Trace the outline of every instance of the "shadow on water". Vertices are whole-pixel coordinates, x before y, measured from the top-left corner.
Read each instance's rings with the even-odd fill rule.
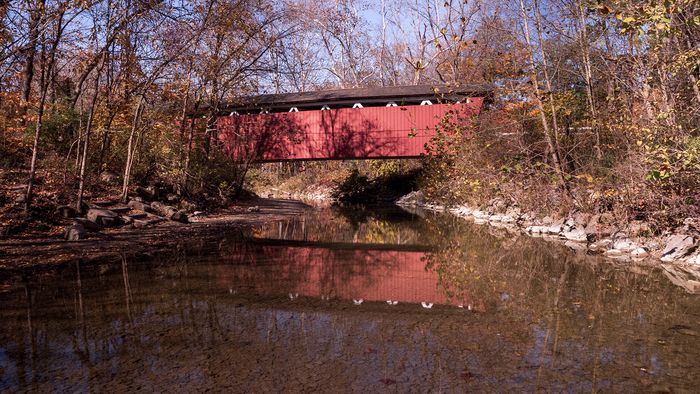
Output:
[[[233,391],[375,391],[387,387],[400,391],[694,391],[700,382],[697,364],[700,354],[700,299],[671,284],[657,269],[625,268],[544,241],[513,235],[495,237],[491,229],[440,215],[417,216],[387,211],[355,215],[336,210],[320,210],[256,229],[250,234],[224,234],[214,239],[198,240],[151,259],[133,258],[127,252],[115,259],[88,265],[77,261],[49,271],[29,271],[5,279],[0,299],[0,390],[46,391],[163,391],[221,389]]]

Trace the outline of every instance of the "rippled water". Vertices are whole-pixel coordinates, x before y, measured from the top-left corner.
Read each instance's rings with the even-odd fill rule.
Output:
[[[700,299],[675,286],[658,270],[620,267],[552,243],[504,233],[447,216],[426,214],[421,217],[397,209],[313,210],[302,216],[243,233],[233,232],[176,246],[170,253],[146,260],[133,258],[128,251],[98,264],[76,261],[55,269],[3,274],[0,296],[0,391],[202,391],[207,389],[236,392],[303,391],[346,392],[583,391],[628,392],[651,391],[696,392],[700,386]]]

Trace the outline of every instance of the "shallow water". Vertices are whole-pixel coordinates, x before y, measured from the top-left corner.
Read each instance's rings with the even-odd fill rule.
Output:
[[[302,216],[243,233],[235,232],[180,245],[168,254],[147,259],[131,257],[128,251],[96,264],[77,261],[54,269],[4,274],[0,296],[0,391],[192,391],[267,392],[272,391],[375,392],[553,391],[584,392],[697,392],[700,385],[700,298],[675,287],[660,270],[614,265],[553,243],[505,233],[447,216],[421,213],[422,217],[394,209],[356,209],[314,210]]]

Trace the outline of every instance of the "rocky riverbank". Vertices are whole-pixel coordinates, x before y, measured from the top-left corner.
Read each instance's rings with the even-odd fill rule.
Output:
[[[209,212],[195,211],[190,213],[159,201],[147,201],[140,197],[134,197],[126,205],[110,199],[87,203],[83,213],[64,206],[56,208],[56,214],[68,216],[58,221],[56,227],[42,234],[34,233],[20,237],[8,237],[0,242],[0,269],[13,269],[31,266],[42,266],[58,264],[77,259],[84,261],[98,260],[110,256],[117,256],[125,253],[131,255],[152,255],[177,249],[181,243],[198,241],[227,234],[240,233],[255,226],[300,214],[310,206],[297,201],[255,198],[240,202]]]
[[[574,212],[566,217],[555,218],[551,217],[538,218],[531,214],[523,211],[516,206],[509,206],[501,200],[493,200],[485,207],[478,208],[462,205],[449,207],[426,200],[421,192],[417,190],[397,200],[397,204],[402,206],[417,207],[429,210],[447,212],[479,224],[487,224],[523,233],[535,237],[543,237],[559,240],[573,249],[604,255],[609,258],[625,261],[672,264],[686,267],[700,276],[700,231],[700,223],[695,219],[687,218],[682,227],[660,235],[651,235],[648,225],[642,221],[619,223],[611,213],[593,214],[581,212]],[[700,292],[700,281],[696,281],[693,286]]]

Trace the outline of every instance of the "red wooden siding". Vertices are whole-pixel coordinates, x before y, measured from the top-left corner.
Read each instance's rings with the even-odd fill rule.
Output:
[[[435,128],[446,113],[451,111],[460,115],[475,116],[481,111],[483,98],[472,98],[468,104],[441,104],[418,106],[351,108],[278,113],[223,116],[218,119],[218,132],[225,151],[235,160],[269,161],[292,160],[417,157],[424,153],[424,147],[435,134]]]

